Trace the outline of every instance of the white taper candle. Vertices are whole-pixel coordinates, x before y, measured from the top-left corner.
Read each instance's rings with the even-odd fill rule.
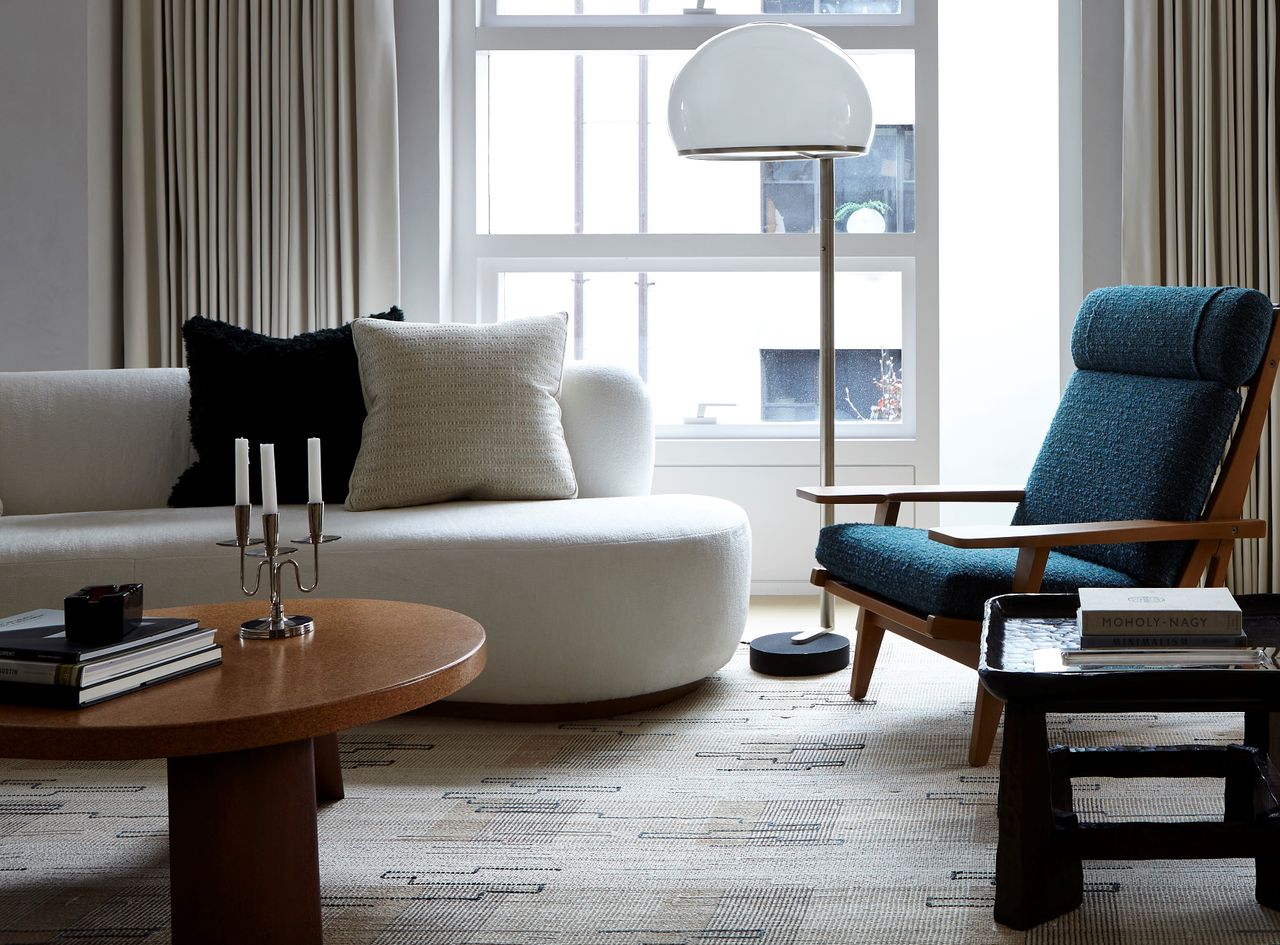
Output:
[[[249,490],[249,441],[245,438],[236,438],[234,442],[235,450],[235,505],[250,505]]]
[[[321,467],[321,442],[319,438],[312,437],[307,440],[308,454],[308,487],[309,495],[308,502],[313,503],[323,503]]]
[[[278,514],[274,444],[263,443],[260,447],[262,502],[262,514]]]

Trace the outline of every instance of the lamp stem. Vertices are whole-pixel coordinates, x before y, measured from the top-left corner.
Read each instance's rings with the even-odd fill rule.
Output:
[[[820,180],[819,196],[820,208],[820,313],[819,364],[819,444],[821,459],[821,485],[835,486],[835,327],[834,294],[835,261],[834,184],[834,159],[824,158],[819,160]],[[828,630],[833,628],[833,602],[830,594],[824,588],[820,593],[820,626]],[[835,523],[835,506],[823,503],[821,510],[823,527]]]

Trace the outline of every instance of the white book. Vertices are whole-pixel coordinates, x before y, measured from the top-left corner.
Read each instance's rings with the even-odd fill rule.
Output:
[[[1242,612],[1227,588],[1081,588],[1078,617],[1081,633],[1093,636],[1172,636],[1239,635],[1243,629]]]
[[[1275,650],[1250,647],[1206,648],[1188,649],[1167,648],[1147,649],[1062,650],[1055,648],[1036,649],[1033,654],[1034,670],[1038,673],[1064,672],[1074,669],[1103,670],[1114,670],[1222,668],[1271,670],[1277,668]]]
[[[0,631],[30,629],[38,627],[62,624],[64,617],[63,610],[47,609],[38,609],[0,618]]]

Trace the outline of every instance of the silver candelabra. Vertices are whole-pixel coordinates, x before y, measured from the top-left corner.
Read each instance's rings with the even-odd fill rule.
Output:
[[[303,584],[298,564],[293,557],[299,548],[279,545],[279,513],[262,513],[263,538],[250,538],[251,505],[237,505],[233,507],[236,533],[235,539],[217,542],[219,546],[240,548],[240,588],[247,598],[256,596],[260,590],[263,567],[268,571],[271,612],[269,616],[242,623],[240,636],[245,639],[276,639],[303,635],[313,631],[315,625],[312,617],[305,615],[288,615],[283,612],[281,571],[287,566],[292,566],[297,586],[302,593],[311,593],[317,588],[319,579],[319,546],[341,537],[323,534],[324,502],[308,502],[307,509],[309,536],[293,540],[298,544],[309,544],[313,546],[314,577],[310,587]],[[245,580],[246,557],[259,558],[254,589],[247,588]]]

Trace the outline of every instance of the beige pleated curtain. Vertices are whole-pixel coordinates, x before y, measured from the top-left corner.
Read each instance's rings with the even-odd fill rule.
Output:
[[[384,310],[399,301],[399,242],[396,72],[392,0],[124,0],[122,24],[122,193],[125,366],[167,366],[183,364],[180,325],[196,313],[278,336],[342,324],[359,314]]]
[[[1236,285],[1255,288],[1280,301],[1280,160],[1277,103],[1280,98],[1277,28],[1280,16],[1273,0],[1126,0],[1123,127],[1122,278],[1128,283],[1178,285]],[[1280,504],[1280,403],[1274,398],[1244,515],[1268,519],[1273,534],[1260,542],[1239,542],[1232,560],[1231,586],[1237,593],[1280,591],[1280,538],[1274,513]]]

